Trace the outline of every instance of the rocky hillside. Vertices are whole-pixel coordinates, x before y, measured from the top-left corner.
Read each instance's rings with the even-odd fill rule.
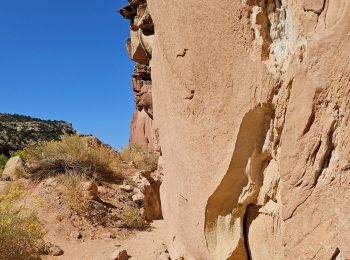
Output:
[[[120,10],[121,14],[131,21],[131,36],[127,43],[130,58],[152,71],[146,82],[152,81],[152,122],[144,106],[139,105],[136,114],[143,113],[148,125],[135,116],[133,121],[134,137],[158,136],[163,156],[164,181],[161,188],[162,208],[166,225],[169,251],[173,259],[350,259],[349,197],[350,193],[350,101],[350,33],[350,2],[346,0],[333,1],[325,0],[235,0],[211,1],[184,0],[174,1],[147,0],[129,0],[129,5]],[[133,86],[138,97],[151,92],[148,83]]]
[[[66,134],[72,134],[76,131],[73,129],[71,124],[63,121],[59,121],[43,120],[26,116],[14,114],[4,114],[0,113],[0,154],[7,154],[7,156],[10,151],[14,151],[22,149],[28,144],[34,141],[43,140],[53,140],[58,139],[61,135]]]

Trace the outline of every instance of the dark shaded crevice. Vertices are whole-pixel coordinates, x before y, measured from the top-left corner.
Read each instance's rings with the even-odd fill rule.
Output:
[[[331,160],[332,154],[335,148],[335,144],[333,142],[333,135],[336,129],[336,121],[333,121],[328,131],[327,135],[326,146],[326,150],[322,157],[319,165],[320,165],[316,173],[314,184],[315,185],[316,185],[321,174],[327,167],[328,169],[329,164]]]
[[[176,58],[177,56],[177,58],[180,57],[185,57],[187,53],[188,49],[186,48],[184,48],[181,54],[177,54]]]
[[[240,129],[237,136],[235,146],[230,164],[226,174],[217,188],[209,198],[206,206],[205,227],[205,233],[207,245],[213,259],[222,259],[230,253],[231,255],[230,259],[239,259],[236,257],[245,257],[244,239],[242,230],[243,228],[242,224],[247,205],[255,202],[262,180],[262,173],[269,156],[263,151],[263,147],[270,125],[273,108],[270,104],[262,104],[245,114],[240,125]],[[223,243],[220,241],[231,241],[233,240],[238,242],[234,244]],[[249,164],[249,170],[246,169]]]
[[[313,166],[318,152],[321,146],[322,142],[320,141],[319,141],[313,150],[311,155],[310,157],[311,163]]]
[[[246,211],[243,218],[243,234],[244,242],[247,258],[247,260],[253,260],[249,243],[249,230],[250,226],[254,220],[258,217],[259,213],[259,211],[258,213],[260,207],[254,204],[249,204],[246,209]]]
[[[313,124],[315,120],[315,112],[313,108],[307,123],[303,131],[303,135],[307,134],[310,131],[311,127]]]
[[[336,249],[333,255],[330,260],[336,260],[339,255],[340,255],[340,251],[339,248],[336,248]]]

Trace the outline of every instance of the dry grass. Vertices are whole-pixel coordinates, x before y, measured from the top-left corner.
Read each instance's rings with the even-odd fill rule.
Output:
[[[157,169],[158,159],[159,159],[159,155],[158,153],[145,151],[141,148],[137,146],[133,145],[128,145],[130,146],[122,148],[119,153],[121,157],[124,161],[130,162],[133,161],[138,169],[153,171]]]
[[[88,178],[95,178],[99,180],[102,180],[113,174],[118,176],[119,170],[119,166],[116,152],[105,146],[91,142],[92,139],[88,137],[83,137],[76,135],[62,137],[60,141],[41,142],[28,146],[24,151],[29,161],[34,162],[30,170],[30,173],[33,179],[40,180],[50,177],[68,173],[74,171]]]
[[[71,209],[75,211],[80,215],[84,215],[88,212],[89,206],[89,202],[87,198],[85,197],[81,188],[81,183],[86,181],[87,179],[83,176],[82,175],[75,172],[70,172],[69,174],[63,175],[59,177],[60,189],[61,193],[62,191],[63,198]]]
[[[40,259],[40,255],[43,251],[45,247],[43,240],[45,233],[33,211],[22,206],[18,206],[16,202],[17,202],[23,192],[21,188],[13,183],[5,194],[0,196],[0,259],[5,260],[29,260]]]
[[[131,204],[126,205],[120,213],[118,213],[116,217],[122,221],[125,226],[126,227],[131,229],[144,230],[148,228],[149,226],[145,219],[141,213],[139,208],[135,205],[130,203]]]

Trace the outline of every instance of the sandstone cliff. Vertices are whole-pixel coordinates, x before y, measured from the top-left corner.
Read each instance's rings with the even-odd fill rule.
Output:
[[[4,154],[8,155],[10,151],[14,151],[22,149],[31,142],[35,141],[44,140],[46,141],[58,139],[61,135],[68,134],[72,134],[76,131],[73,129],[71,124],[63,121],[59,121],[43,120],[27,116],[7,114],[0,114],[0,154]]]
[[[185,0],[171,1],[151,0],[143,1],[129,0],[130,5],[124,9],[124,16],[130,15],[132,21],[130,47],[132,57],[142,54],[151,67],[154,124],[158,126],[165,179],[161,187],[163,215],[167,225],[169,250],[173,259],[293,259],[350,259],[350,129],[350,15],[350,2],[345,0],[239,0],[207,1]],[[137,15],[141,9],[146,10],[148,22],[152,18],[155,34],[150,38],[149,32],[142,31],[142,20]]]
[[[130,20],[130,28],[131,36],[127,41],[127,49],[130,58],[135,61],[135,67],[132,79],[132,88],[134,92],[136,107],[131,124],[131,128],[130,145],[136,145],[147,150],[151,150],[156,149],[157,142],[155,132],[153,125],[152,84],[150,62],[152,55],[152,49],[151,49],[154,31],[154,25],[147,9],[147,5],[146,0],[138,0],[134,1],[129,1],[130,4],[120,9],[120,12],[123,17]]]

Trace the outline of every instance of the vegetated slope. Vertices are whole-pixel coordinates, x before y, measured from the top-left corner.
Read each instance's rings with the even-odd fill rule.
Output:
[[[155,259],[165,251],[161,234],[162,222],[152,223],[152,220],[160,220],[158,205],[160,204],[158,180],[160,173],[157,168],[158,154],[144,151],[137,147],[125,148],[119,153],[92,136],[68,135],[56,141],[34,143],[20,151],[19,155],[14,155],[7,163],[4,171],[0,176],[0,220],[1,234],[0,259],[9,260],[52,259],[53,255],[60,259],[115,259],[114,255],[121,249],[126,250],[135,259]]]
[[[45,120],[34,118],[27,116],[15,114],[8,114],[0,113],[0,154],[4,154],[9,155],[9,152],[23,149],[27,145],[32,142],[42,140],[46,141],[58,139],[61,135],[66,134],[74,134],[75,132],[70,123],[64,121],[50,120]]]

